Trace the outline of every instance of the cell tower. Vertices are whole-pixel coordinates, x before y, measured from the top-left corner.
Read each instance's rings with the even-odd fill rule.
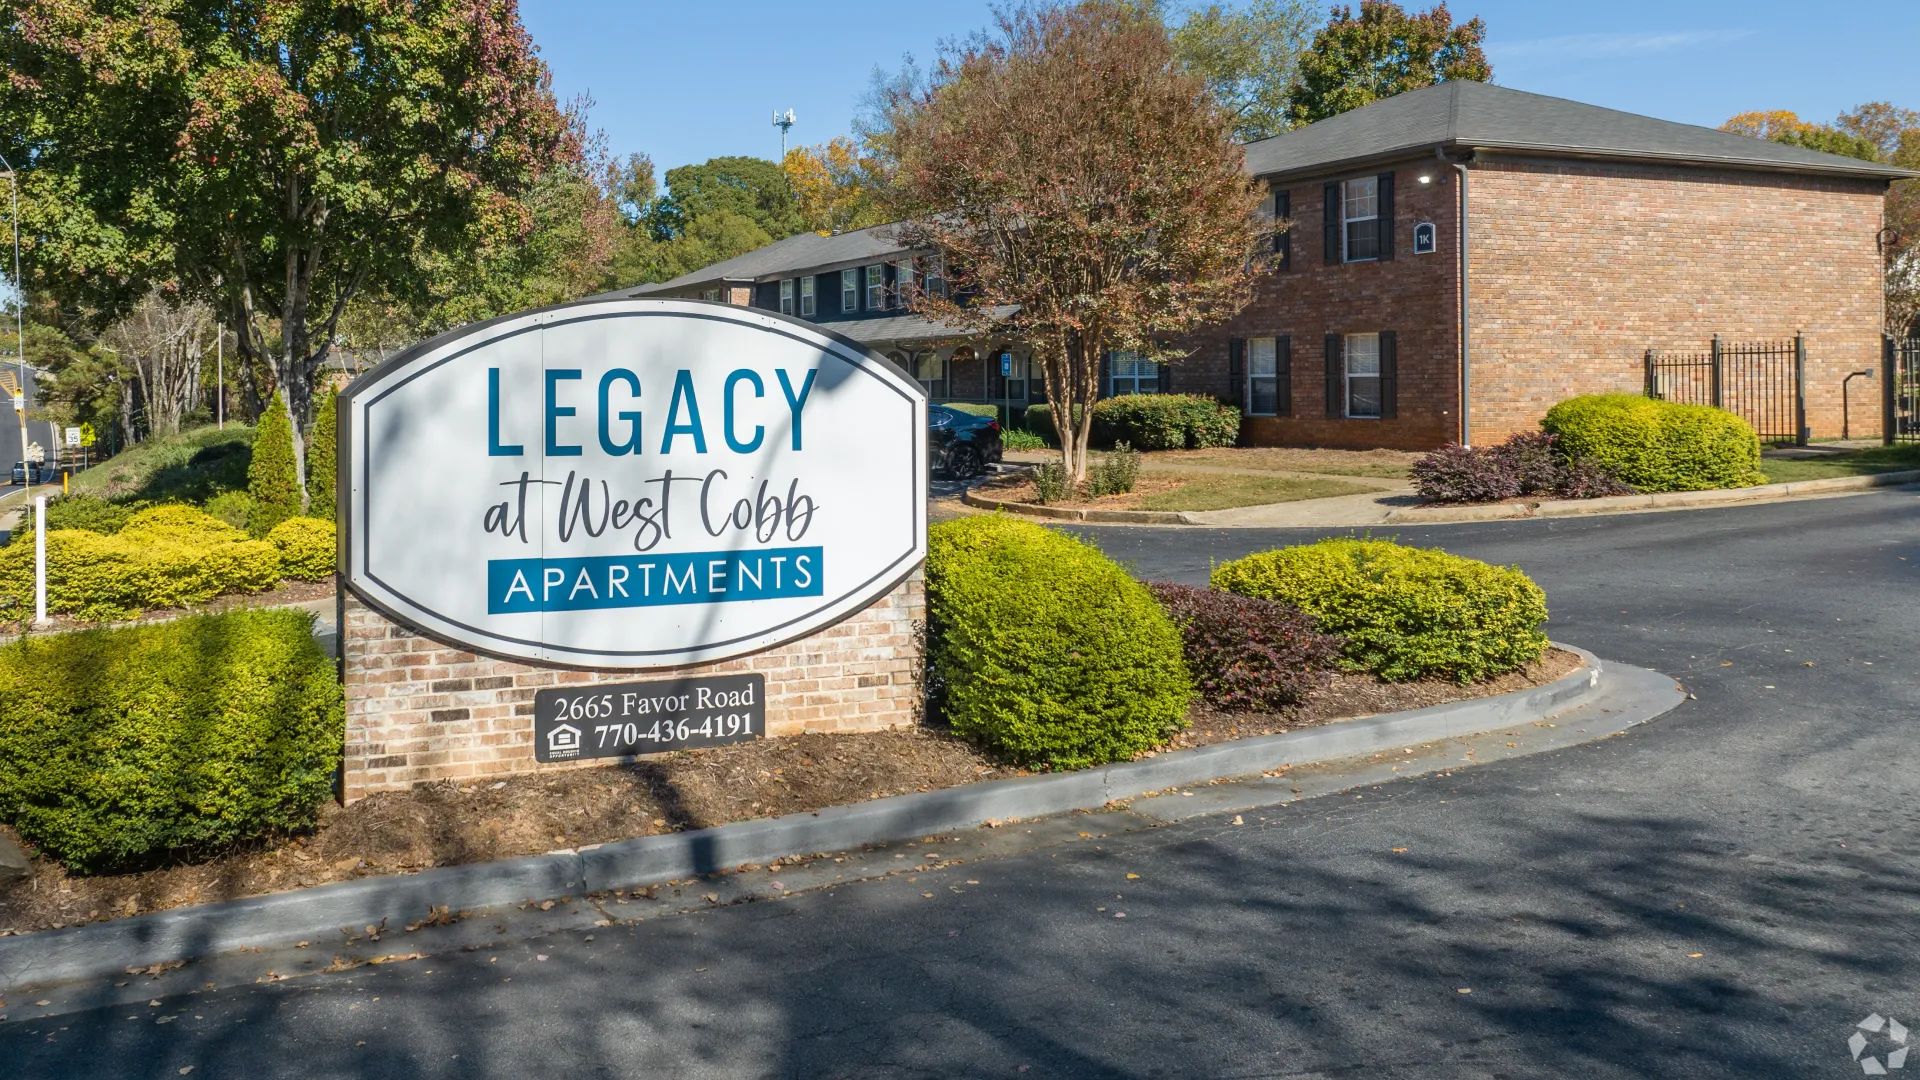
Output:
[[[787,136],[790,129],[796,122],[796,118],[792,109],[788,109],[783,113],[777,110],[772,113],[772,124],[781,130],[782,144],[781,160],[784,161],[787,151]]]

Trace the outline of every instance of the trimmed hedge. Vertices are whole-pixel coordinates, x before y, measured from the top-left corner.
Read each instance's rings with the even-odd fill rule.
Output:
[[[53,498],[46,505],[47,530],[82,529],[103,534],[117,533],[136,512],[151,504],[144,502],[114,502],[89,495],[74,494]],[[34,531],[34,509],[29,505],[8,538],[11,543],[30,542]]]
[[[1000,407],[991,404],[960,402],[942,402],[944,407],[972,415],[998,420],[1000,416]]]
[[[1312,618],[1293,605],[1220,591],[1169,583],[1150,583],[1148,587],[1169,613],[1182,633],[1184,655],[1201,696],[1210,705],[1225,710],[1274,710],[1299,703],[1321,679],[1317,677],[1339,657],[1343,642],[1338,637],[1317,632]]]
[[[1238,409],[1204,395],[1182,394],[1144,394],[1102,399],[1094,404],[1094,421],[1089,441],[1097,448],[1109,448],[1123,441],[1140,451],[1229,447],[1237,444],[1241,415]],[[1049,406],[1043,404],[1029,405],[1022,420],[1025,428],[1058,446],[1060,440]]]
[[[1572,398],[1552,406],[1542,421],[1542,427],[1557,438],[1560,450],[1571,458],[1601,465],[1620,480],[1644,492],[1699,490],[1745,487],[1767,482],[1759,470],[1759,441],[1752,427],[1737,414],[1708,406],[1678,404],[1631,394],[1605,394]]]
[[[313,637],[311,615],[291,610],[258,610],[192,617],[148,626],[29,637],[0,648],[0,816],[26,839],[78,871],[93,872],[149,866],[167,856],[205,854],[251,837],[310,826],[330,793],[344,738],[343,700],[333,663]]]
[[[1040,526],[995,514],[944,522],[930,528],[927,570],[929,657],[933,685],[952,730],[1021,764],[1071,770],[1129,758],[1161,744],[1182,727],[1194,693],[1177,627],[1146,588],[1089,544]]]
[[[284,577],[308,581],[322,581],[330,579],[335,572],[336,530],[334,521],[308,517],[295,517],[282,522],[269,533],[267,539],[277,550],[280,562],[280,573]]]
[[[47,533],[47,590],[49,611],[97,621],[124,618],[146,608],[189,606],[228,592],[258,592],[272,587],[280,578],[280,556],[272,543],[248,539],[243,532],[191,507],[169,505],[138,510],[118,533],[108,536],[81,529],[52,530]],[[34,585],[32,544],[0,549],[0,616],[32,609]]]
[[[1318,630],[1344,637],[1343,663],[1391,682],[1438,676],[1466,683],[1514,670],[1542,657],[1550,642],[1540,628],[1548,615],[1543,591],[1517,568],[1495,566],[1440,551],[1407,547],[1384,541],[1327,538],[1317,543],[1262,552],[1215,567],[1210,584],[1217,589],[1296,605],[1313,617]]]
[[[1142,451],[1231,447],[1237,443],[1241,411],[1202,394],[1142,394],[1103,399],[1094,404],[1094,441],[1104,447],[1124,442]]]

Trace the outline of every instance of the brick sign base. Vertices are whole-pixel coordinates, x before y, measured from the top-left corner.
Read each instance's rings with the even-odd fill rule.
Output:
[[[767,679],[767,733],[774,737],[804,733],[872,731],[915,723],[920,719],[924,607],[923,578],[918,570],[886,597],[842,622],[810,636],[748,657],[644,673],[556,668],[476,654],[389,619],[348,592],[345,597],[340,641],[346,697],[344,797],[349,802],[378,791],[398,790],[441,779],[466,781],[537,771],[602,766],[607,760],[541,764],[534,759],[534,697],[539,688],[719,674],[760,673]]]

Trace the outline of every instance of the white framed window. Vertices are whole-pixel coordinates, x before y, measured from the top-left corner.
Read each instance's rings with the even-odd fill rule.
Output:
[[[717,288],[703,290],[701,294],[701,300],[717,302],[721,300],[722,296],[722,290]]]
[[[1161,392],[1161,378],[1160,365],[1149,359],[1144,359],[1131,352],[1115,350],[1110,361],[1109,395],[1115,397],[1133,394],[1151,394]]]
[[[782,279],[779,284],[779,310],[781,314],[791,316],[795,314],[795,279]]]
[[[799,279],[799,313],[801,317],[808,318],[814,317],[816,313],[816,280],[814,276],[810,275]]]
[[[1343,228],[1342,233],[1343,259],[1347,262],[1375,260],[1380,256],[1378,176],[1346,180],[1341,186]]]
[[[885,279],[885,269],[883,264],[872,264],[865,267],[866,310],[871,311],[884,310],[887,306]]]
[[[913,374],[932,399],[941,399],[948,396],[948,370],[946,358],[942,357],[938,350],[930,349],[919,353],[915,358]]]
[[[1382,414],[1382,392],[1380,338],[1379,333],[1347,334],[1344,341],[1345,387],[1345,415],[1350,418],[1380,418]]]
[[[937,253],[925,257],[924,287],[929,294],[944,297],[947,292],[947,284],[944,274],[944,264],[943,257]]]
[[[893,290],[894,306],[903,309],[908,306],[914,287],[914,277],[913,260],[909,258],[895,263],[895,282]]]
[[[841,273],[841,312],[846,313],[858,312],[859,307],[859,274],[857,268],[846,268]]]
[[[1247,381],[1247,411],[1249,415],[1274,416],[1278,410],[1278,358],[1277,339],[1272,337],[1246,339],[1245,346]]]

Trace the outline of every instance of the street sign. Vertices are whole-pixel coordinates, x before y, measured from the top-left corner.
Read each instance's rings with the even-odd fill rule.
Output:
[[[1000,355],[1001,373],[1002,377],[1007,377],[1011,376],[1012,370],[1012,356],[1010,352],[1004,352]]]
[[[511,658],[584,667],[642,669],[728,659],[805,637],[862,611],[892,591],[925,557],[926,402],[920,385],[865,347],[815,325],[753,309],[652,299],[589,301],[463,328],[417,346],[351,384],[340,442],[347,459],[345,576],[355,594],[390,617],[466,647]]]
[[[765,736],[766,679],[762,673],[636,683],[577,685],[539,690],[535,696],[535,758],[541,762],[629,756],[747,741]]]
[[[64,445],[69,448],[79,448],[81,444],[81,429],[76,426],[69,426],[64,429]]]

